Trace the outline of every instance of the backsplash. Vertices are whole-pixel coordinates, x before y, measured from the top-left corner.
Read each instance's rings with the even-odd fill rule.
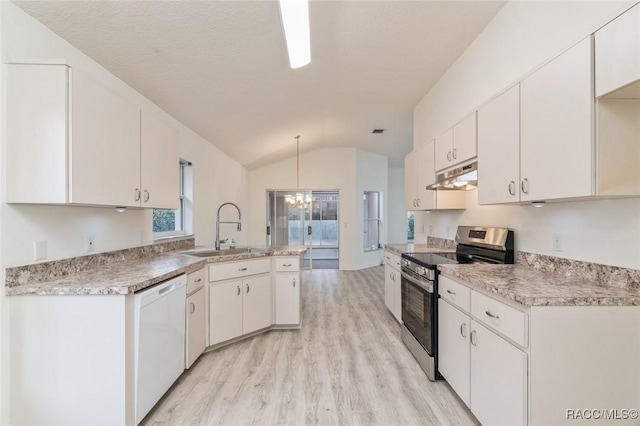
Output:
[[[191,249],[195,247],[195,237],[191,237],[183,239],[174,240],[138,247],[71,258],[10,268],[5,269],[5,287],[12,287],[32,282],[41,282],[108,265],[119,262],[133,261],[152,257],[164,253]]]
[[[516,263],[534,268],[546,272],[553,272],[567,276],[579,277],[588,280],[596,282],[605,287],[613,287],[640,290],[640,270],[630,269],[593,263],[538,254],[525,252],[516,252]]]
[[[455,241],[436,237],[429,236],[427,239],[427,246],[430,247],[439,249],[454,250],[456,249],[456,245]]]

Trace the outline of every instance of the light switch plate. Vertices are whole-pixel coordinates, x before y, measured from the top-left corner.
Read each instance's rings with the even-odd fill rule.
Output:
[[[47,257],[47,248],[46,241],[34,241],[34,260],[38,261],[39,260],[45,260]]]

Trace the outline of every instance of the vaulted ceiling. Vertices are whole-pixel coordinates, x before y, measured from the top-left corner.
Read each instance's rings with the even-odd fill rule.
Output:
[[[152,101],[236,160],[250,169],[290,156],[295,152],[294,136],[299,134],[302,152],[324,147],[357,147],[388,156],[392,165],[402,165],[404,156],[412,149],[412,109],[503,6],[505,2],[479,1],[311,1],[310,12],[312,63],[303,68],[290,70],[277,2],[273,1],[58,1],[16,1],[20,7],[74,45]],[[374,128],[385,128],[384,134],[371,134]]]

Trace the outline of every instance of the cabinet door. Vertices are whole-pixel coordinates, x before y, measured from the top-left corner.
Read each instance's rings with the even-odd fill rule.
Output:
[[[142,195],[141,199],[143,207],[175,209],[179,207],[179,133],[166,123],[142,111],[141,120],[141,181]]]
[[[394,294],[393,279],[393,275],[394,269],[387,265],[385,267],[385,282],[384,280],[385,288],[385,294],[384,292],[385,300],[385,305],[393,314],[394,308]]]
[[[525,201],[590,196],[594,184],[592,170],[593,132],[592,115],[593,105],[592,38],[588,37],[521,82],[521,200]]]
[[[393,294],[393,305],[392,312],[398,322],[402,323],[402,311],[401,288],[400,271],[392,268],[391,290]]]
[[[453,133],[452,164],[458,164],[476,157],[477,153],[477,127],[476,112],[475,112],[454,126]]]
[[[242,335],[243,308],[242,297],[243,282],[239,280],[209,286],[209,344],[213,345]]]
[[[300,324],[300,278],[299,274],[283,273],[275,275],[275,323],[282,325]]]
[[[416,151],[409,153],[405,158],[404,185],[404,191],[405,209],[409,211],[417,209],[416,201],[417,197],[416,193],[417,173],[417,159],[418,155]]]
[[[205,346],[206,321],[205,310],[206,300],[204,287],[187,298],[186,315],[186,337],[185,368],[189,368],[197,359],[204,350]]]
[[[426,186],[435,183],[436,179],[435,164],[435,141],[431,141],[425,146],[417,150],[417,176],[416,187],[417,207],[421,210],[430,210],[436,208],[436,198],[433,190],[427,190]]]
[[[470,347],[469,343],[470,321],[468,316],[444,300],[438,299],[438,353],[439,371],[466,405],[470,406]]]
[[[452,151],[453,147],[453,127],[442,134],[435,138],[435,166],[436,172],[447,168],[452,165],[453,155]]]
[[[595,33],[595,80],[596,96],[598,97],[625,86],[640,79],[640,6],[637,5]],[[637,98],[639,94],[636,89],[635,97]]]
[[[472,319],[471,324],[471,380],[470,409],[481,423],[487,425],[517,425],[526,424],[527,388],[527,359],[526,354]]]
[[[243,286],[242,333],[245,334],[267,327],[271,326],[271,282],[270,275],[247,278],[243,281]]]
[[[140,112],[139,108],[120,97],[74,68],[71,72],[71,131],[69,148],[70,162],[69,183],[70,187],[69,202],[74,203],[117,206],[139,206],[140,202],[136,198],[136,189],[140,189]]]
[[[478,200],[479,204],[493,204],[515,202],[520,201],[520,86],[516,85],[483,107],[478,112]]]

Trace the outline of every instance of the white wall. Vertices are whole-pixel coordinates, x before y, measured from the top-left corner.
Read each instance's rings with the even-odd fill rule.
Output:
[[[605,24],[634,3],[632,2],[601,1],[585,2],[539,2],[517,1],[508,3],[414,109],[414,148],[418,147],[530,72]],[[462,212],[437,212],[416,214],[416,242],[425,242],[428,234],[444,238],[453,238],[457,224],[507,226],[515,228],[517,249],[536,253],[640,269],[640,200],[589,201],[551,204],[540,210],[527,206],[477,206],[477,190],[467,193],[467,210]],[[552,251],[552,233],[560,233],[562,242],[562,252]]]
[[[170,122],[180,132],[180,156],[193,163],[194,183],[194,196],[193,231],[196,235],[196,244],[214,244],[215,212],[220,203],[231,201],[238,203],[246,211],[246,173],[244,168],[186,127],[172,118],[149,101],[71,45],[9,2],[0,2],[2,10],[3,55],[7,58],[64,58],[73,67],[84,71],[113,91]],[[95,252],[101,252],[138,246],[151,243],[151,210],[131,210],[120,214],[109,208],[49,206],[9,205],[3,203],[0,209],[0,221],[7,232],[3,236],[1,250],[5,267],[33,263],[33,240],[47,240],[48,260],[84,255],[87,235],[95,235]],[[246,243],[246,231],[234,235],[240,244]]]
[[[364,222],[362,219],[364,215],[364,211],[363,196],[365,191],[377,191],[382,193],[382,207],[380,237],[380,244],[387,244],[388,226],[387,220],[388,214],[388,161],[387,157],[358,149],[356,152],[356,192],[359,202],[356,203],[356,218],[360,218],[360,226],[356,226],[356,241],[360,243],[356,247],[356,261],[359,268],[375,266],[381,264],[383,260],[383,254],[382,250],[364,252],[363,248],[364,242]]]
[[[387,238],[389,243],[406,243],[407,239],[407,213],[404,207],[404,168],[396,167],[389,167],[388,172],[388,194],[387,198],[388,208],[388,213],[386,221],[388,223]]]
[[[362,190],[386,191],[387,167],[387,158],[353,148],[328,148],[300,154],[300,188],[311,190],[339,190],[339,237],[340,269],[351,270],[379,264],[378,253],[364,254],[363,249]],[[253,245],[264,245],[266,241],[265,233],[266,219],[266,191],[271,190],[296,190],[296,158],[292,157],[249,172],[249,209],[251,213],[249,234],[250,238],[249,243]]]
[[[7,297],[5,296],[4,291],[0,291],[0,425],[9,425],[9,397],[8,395],[9,383],[9,318]],[[4,102],[0,102],[0,158],[5,158],[3,147],[5,138],[4,123]],[[0,6],[0,58],[4,58],[3,44],[4,46],[3,23],[3,8]],[[0,248],[0,283],[4,283],[5,276],[4,271],[5,268],[2,250]],[[0,66],[0,95],[0,99],[4,99],[3,88],[5,84],[1,84],[4,80],[4,67]],[[2,163],[0,163],[0,188],[4,188],[4,176]],[[4,241],[3,224],[0,219],[0,241]]]

